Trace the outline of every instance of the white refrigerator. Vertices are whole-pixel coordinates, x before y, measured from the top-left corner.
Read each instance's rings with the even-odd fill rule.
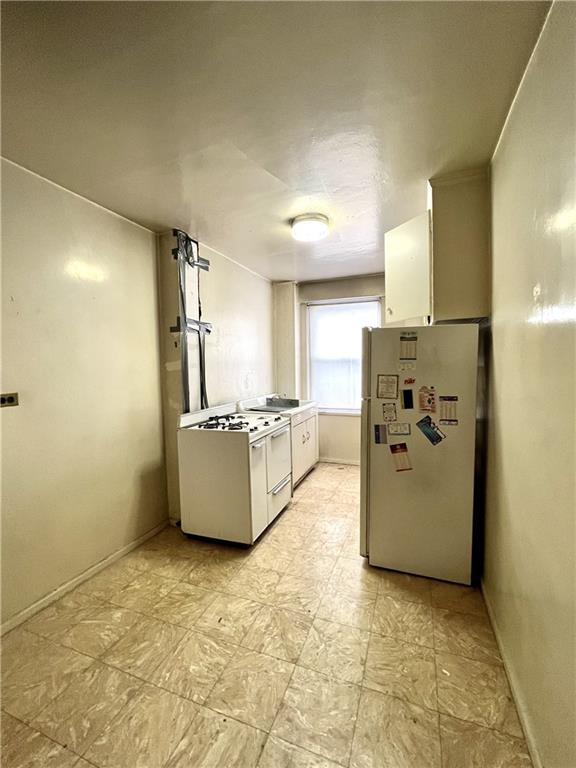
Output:
[[[482,496],[475,478],[478,468],[478,408],[483,398],[479,364],[479,326],[476,322],[407,328],[376,328],[363,330],[361,479],[361,554],[367,556],[371,565],[463,584],[471,584],[473,566],[474,510]]]

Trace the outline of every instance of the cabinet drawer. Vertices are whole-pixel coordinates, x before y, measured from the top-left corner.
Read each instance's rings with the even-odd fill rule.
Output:
[[[288,503],[291,497],[291,475],[283,479],[268,495],[268,523],[271,523]]]
[[[282,428],[266,438],[267,464],[267,490],[272,491],[285,478],[291,473],[291,456],[290,425]]]

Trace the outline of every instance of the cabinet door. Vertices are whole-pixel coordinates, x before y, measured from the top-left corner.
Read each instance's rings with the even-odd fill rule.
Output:
[[[296,483],[306,471],[307,467],[307,453],[306,430],[307,432],[306,421],[292,427],[292,466],[293,482]]]
[[[307,450],[308,468],[314,466],[317,462],[319,457],[318,434],[318,417],[315,416],[307,420]]]
[[[431,301],[431,245],[430,216],[429,211],[408,221],[385,234],[385,324],[425,317],[432,314]]]
[[[254,541],[266,527],[268,522],[267,478],[266,455],[266,441],[262,440],[251,444],[250,450],[251,505],[252,527],[252,538]]]

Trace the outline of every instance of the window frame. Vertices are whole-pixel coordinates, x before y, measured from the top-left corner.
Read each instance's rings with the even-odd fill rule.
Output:
[[[311,335],[310,308],[316,306],[335,306],[345,304],[374,303],[378,305],[378,326],[374,327],[381,327],[382,319],[382,296],[374,296],[351,297],[310,301],[303,304],[304,309],[305,331],[304,337],[305,341],[304,359],[305,365],[304,378],[307,397],[311,400]],[[336,416],[359,416],[361,412],[361,408],[356,409],[348,408],[332,408],[318,404],[318,413]]]

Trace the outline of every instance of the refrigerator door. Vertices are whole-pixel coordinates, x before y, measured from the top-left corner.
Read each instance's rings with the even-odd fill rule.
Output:
[[[370,563],[391,569],[466,584],[471,582],[478,335],[478,325],[463,324],[412,328],[374,329],[371,334],[371,369],[368,468],[368,534]]]

